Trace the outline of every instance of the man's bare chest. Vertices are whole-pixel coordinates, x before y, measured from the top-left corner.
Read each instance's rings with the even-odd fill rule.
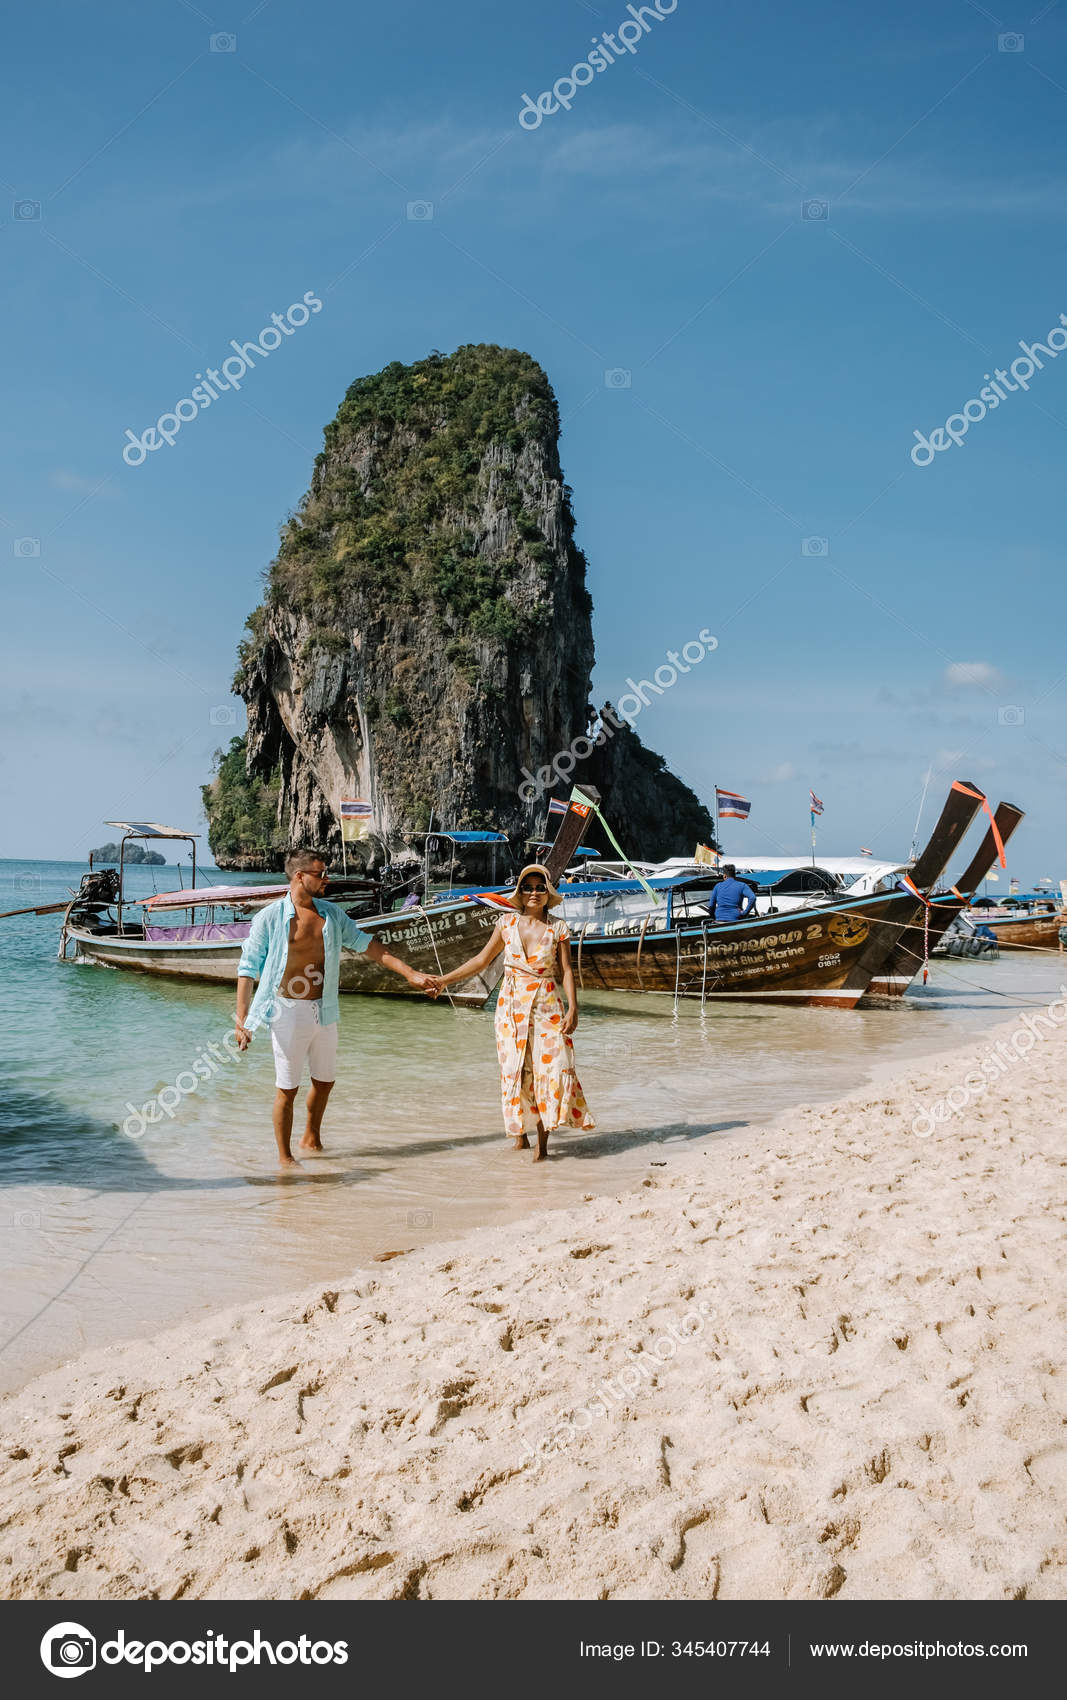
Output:
[[[307,916],[297,913],[289,922],[289,952],[297,951],[301,954],[321,953],[324,933],[324,919],[316,913]]]

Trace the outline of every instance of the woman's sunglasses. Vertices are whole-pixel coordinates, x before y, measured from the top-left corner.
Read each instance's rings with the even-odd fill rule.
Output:
[[[521,892],[525,894],[543,892],[547,892],[547,886],[543,883],[523,883],[519,888]]]

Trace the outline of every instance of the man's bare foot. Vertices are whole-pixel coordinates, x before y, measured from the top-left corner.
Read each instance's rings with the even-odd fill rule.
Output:
[[[318,1137],[305,1134],[301,1140],[298,1149],[302,1151],[319,1153],[323,1152],[324,1148],[321,1141]]]
[[[516,1138],[513,1143],[513,1149],[518,1150],[529,1149],[529,1140],[524,1132],[520,1137]]]
[[[284,1172],[295,1170],[299,1171],[303,1167],[296,1159],[290,1156],[279,1156],[278,1165],[280,1170]]]

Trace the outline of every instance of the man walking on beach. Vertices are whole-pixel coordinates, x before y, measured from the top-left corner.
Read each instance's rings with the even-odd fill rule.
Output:
[[[285,870],[290,880],[289,894],[264,907],[254,919],[238,966],[236,1032],[239,1049],[246,1049],[257,1027],[269,1022],[277,1074],[273,1121],[281,1169],[300,1169],[290,1150],[294,1108],[305,1061],[311,1069],[306,1128],[299,1149],[304,1152],[321,1152],[321,1122],[334,1081],[339,1016],[338,989],[342,946],[368,957],[435,997],[435,982],[386,951],[379,941],[359,928],[338,905],[324,900],[328,866],[322,856],[312,851],[297,851],[286,857]],[[260,980],[253,999],[253,982]]]

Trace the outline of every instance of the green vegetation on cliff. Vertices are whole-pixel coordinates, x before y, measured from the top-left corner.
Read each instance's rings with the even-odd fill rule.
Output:
[[[504,595],[520,570],[520,555],[552,572],[553,554],[509,467],[485,462],[491,446],[519,457],[530,441],[555,442],[559,427],[557,403],[543,370],[529,355],[491,345],[467,345],[449,357],[437,353],[408,367],[398,362],[351,385],[335,419],[325,429],[325,450],[317,456],[311,490],[283,531],[279,553],[270,573],[268,595],[272,601],[338,611],[343,596],[354,587],[373,592],[384,605],[415,607],[427,599],[475,637],[513,642],[530,636],[546,610],[540,605],[520,611]],[[512,523],[506,544],[488,551],[469,529],[470,518],[485,508],[491,477],[493,505],[508,510]],[[362,448],[355,464],[347,449],[359,433]],[[247,650],[254,649],[258,633],[253,626]]]
[[[202,802],[209,822],[209,846],[218,866],[230,864],[235,857],[262,858],[267,862],[275,861],[288,847],[287,809],[279,823],[277,811],[282,778],[278,769],[268,778],[249,777],[246,771],[246,737],[232,738],[228,751],[215,751],[213,781],[201,787]]]

